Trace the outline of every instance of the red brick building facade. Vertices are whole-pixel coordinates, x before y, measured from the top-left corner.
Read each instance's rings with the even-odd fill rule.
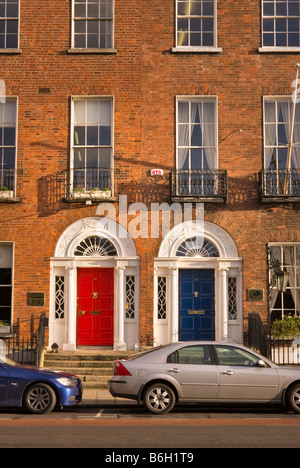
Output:
[[[299,314],[300,223],[299,219],[300,171],[299,143],[300,113],[291,98],[300,51],[299,1],[251,0],[247,2],[232,0],[63,0],[7,0],[0,5],[0,77],[3,89],[0,105],[1,148],[0,175],[0,321],[11,326],[19,319],[22,323],[45,310],[49,319],[49,345],[56,341],[63,349],[75,349],[80,346],[106,346],[122,349],[137,349],[142,344],[157,344],[186,339],[233,340],[243,342],[249,313],[258,312],[267,327],[271,310],[273,318]],[[273,273],[268,267],[268,251],[290,275],[286,293],[279,292],[269,284]],[[163,175],[151,176],[151,169],[162,169]],[[171,212],[170,226],[163,232],[168,219],[169,207]],[[193,216],[179,218],[187,208]]]

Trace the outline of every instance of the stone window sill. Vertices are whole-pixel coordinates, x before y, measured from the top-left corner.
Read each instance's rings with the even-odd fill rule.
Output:
[[[222,52],[222,48],[218,47],[174,47],[173,49],[172,47],[172,52],[177,53],[220,53]]]
[[[87,48],[83,49],[77,48],[79,49],[73,48],[67,50],[67,52],[70,54],[93,54],[108,55],[117,54],[117,49],[105,49]]]
[[[0,48],[0,54],[11,55],[21,54],[22,53],[22,49],[17,48],[13,48],[9,49],[10,48],[4,49],[6,48]]]
[[[300,53],[300,47],[260,47],[258,50],[258,52],[263,53]]]

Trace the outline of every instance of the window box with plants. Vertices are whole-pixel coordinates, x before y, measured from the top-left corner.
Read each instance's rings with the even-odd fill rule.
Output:
[[[9,187],[3,186],[5,187],[0,187],[0,198],[13,198],[14,194],[13,191],[8,188]]]
[[[111,198],[111,190],[107,187],[102,190],[96,187],[95,187],[91,189],[90,188],[89,194],[90,192],[91,198]]]
[[[72,198],[81,198],[85,199],[92,198],[98,199],[105,198],[110,198],[111,196],[111,191],[108,187],[104,189],[103,190],[96,187],[94,187],[90,189],[86,189],[82,186],[78,186],[78,187],[73,188],[71,195]]]
[[[10,323],[6,321],[1,321],[0,319],[0,332],[1,334],[10,333],[11,330]]]

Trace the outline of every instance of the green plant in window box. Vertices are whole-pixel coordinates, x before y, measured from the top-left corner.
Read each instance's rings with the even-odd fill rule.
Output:
[[[6,321],[1,321],[0,319],[0,327],[10,327],[10,323]]]
[[[289,338],[287,337],[293,338],[299,336],[300,336],[300,317],[296,316],[286,316],[281,320],[275,320],[272,324],[271,329],[271,333],[273,337],[280,338]]]
[[[5,186],[1,187],[0,188],[0,198],[12,198],[13,196],[13,192],[9,187]]]

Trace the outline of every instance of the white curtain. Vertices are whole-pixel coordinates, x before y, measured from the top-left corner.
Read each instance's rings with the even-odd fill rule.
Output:
[[[203,136],[203,140],[204,152],[206,159],[207,164],[209,169],[216,169],[216,152],[215,129],[215,103],[211,102],[205,103],[204,101],[203,105],[203,109],[204,125],[202,126]]]
[[[265,145],[272,148],[265,148],[265,169],[276,169],[277,167],[276,160],[274,152],[274,149],[276,145],[276,127],[275,123],[276,119],[275,110],[275,103],[266,101],[265,104]]]
[[[289,284],[291,289],[291,293],[293,298],[296,309],[299,311],[300,307],[300,289],[296,289],[297,286],[300,286],[300,268],[295,268],[295,253],[294,246],[283,246],[283,260],[284,264],[288,266],[289,280]]]
[[[185,102],[178,102],[178,133],[179,131],[178,140],[178,144],[181,148],[178,149],[178,168],[179,170],[184,168],[189,167],[189,143],[190,145],[189,138],[189,104],[186,100]]]
[[[188,106],[186,101],[178,104],[178,143],[179,147],[178,154],[178,169],[187,168],[191,169],[189,161],[190,136],[193,132],[195,125],[199,125],[196,121],[197,110],[200,118],[200,126],[203,137],[203,144],[206,161],[209,169],[216,169],[216,158],[215,123],[215,103],[211,101],[207,102],[203,101],[193,102],[194,105],[191,105],[191,101]]]

